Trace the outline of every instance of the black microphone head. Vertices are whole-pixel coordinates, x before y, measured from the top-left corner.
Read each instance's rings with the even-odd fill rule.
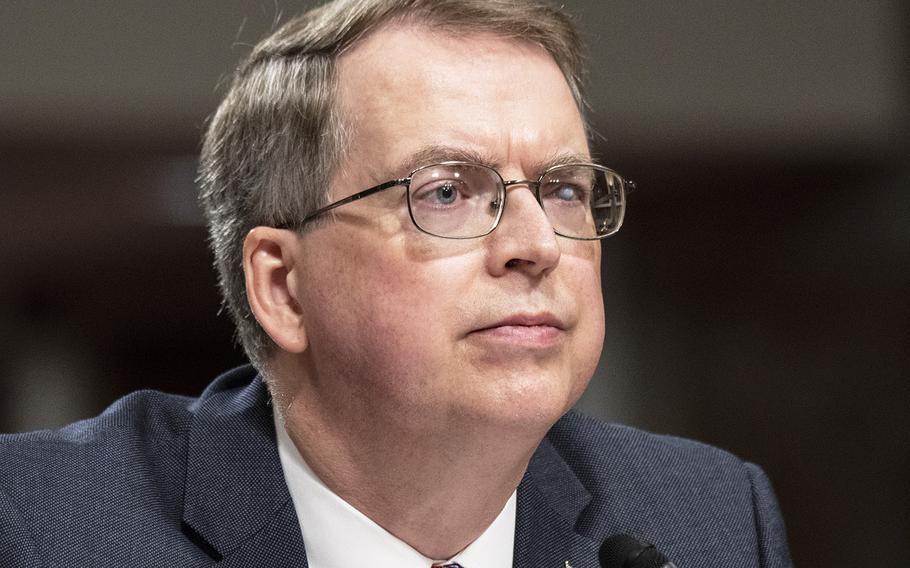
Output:
[[[669,564],[668,558],[656,550],[653,545],[626,534],[616,534],[606,539],[599,549],[599,560],[602,568],[663,568]]]
[[[629,535],[623,534],[616,534],[606,539],[601,546],[599,552],[599,560],[602,568],[624,568],[628,559],[636,557],[644,550],[645,545],[635,538]]]

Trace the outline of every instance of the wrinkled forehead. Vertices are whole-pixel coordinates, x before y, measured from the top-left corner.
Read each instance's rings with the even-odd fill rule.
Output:
[[[483,156],[483,163],[500,166],[512,161],[516,152],[532,153],[534,161],[544,159],[540,154],[569,153],[588,155],[585,127],[571,89],[556,61],[544,48],[527,41],[486,34],[454,34],[449,30],[420,27],[412,23],[389,25],[377,30],[339,58],[337,70],[337,107],[352,136],[350,148],[359,159],[368,155],[387,175],[392,168],[399,176],[405,168],[423,165],[408,159],[425,147],[455,147]],[[433,156],[457,160],[460,156]]]
[[[410,19],[403,21],[395,21],[382,25],[344,50],[338,57],[336,71],[338,84],[355,83],[357,89],[366,89],[373,95],[388,98],[398,92],[419,86],[417,79],[426,79],[433,83],[445,82],[449,79],[459,80],[475,75],[493,72],[512,79],[511,85],[517,89],[540,88],[542,83],[532,83],[537,77],[531,76],[514,63],[519,61],[543,63],[550,75],[544,81],[567,91],[577,107],[579,103],[555,59],[545,48],[535,43],[516,37],[507,37],[489,32],[461,32]]]

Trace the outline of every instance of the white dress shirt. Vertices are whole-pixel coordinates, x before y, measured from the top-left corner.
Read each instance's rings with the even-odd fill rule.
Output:
[[[399,568],[428,568],[437,562],[456,562],[466,568],[512,568],[517,495],[513,493],[496,519],[475,541],[451,559],[436,560],[425,557],[409,545],[391,534],[337,495],[320,480],[305,462],[287,433],[281,420],[276,414],[275,422],[279,455],[284,475],[300,524],[309,568],[357,568],[361,566]]]

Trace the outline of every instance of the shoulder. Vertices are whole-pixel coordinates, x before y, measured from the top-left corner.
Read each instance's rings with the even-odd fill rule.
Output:
[[[656,481],[656,477],[668,480],[691,478],[718,480],[723,477],[748,475],[746,464],[733,454],[718,448],[692,440],[673,436],[653,434],[628,426],[604,423],[580,413],[573,411],[563,417],[548,433],[548,440],[567,462],[587,466],[579,473],[591,472],[589,481],[596,485],[598,480],[598,465],[623,470],[625,474]]]
[[[21,535],[14,541],[41,550],[43,542],[56,538],[61,542],[93,535],[99,539],[118,531],[135,530],[180,518],[186,473],[186,459],[191,430],[201,415],[226,411],[243,388],[256,379],[256,373],[249,368],[241,368],[225,374],[214,381],[198,399],[152,391],[135,392],[115,402],[99,416],[55,430],[0,435],[0,533]],[[0,552],[10,543],[0,537]]]
[[[150,527],[156,525],[155,517],[177,517],[187,433],[190,423],[192,400],[151,391],[134,393],[116,402],[99,416],[58,429],[0,436],[0,565],[5,561],[23,565],[54,560],[48,554],[62,553],[64,549],[89,565],[89,558],[79,558],[95,547],[111,549],[105,542],[118,531],[137,531],[145,519]]]
[[[152,465],[151,463],[128,461],[118,456],[145,454],[150,460],[164,458],[166,454],[179,453],[179,442],[187,437],[192,421],[206,403],[219,401],[225,406],[230,404],[229,398],[255,379],[256,373],[251,367],[241,367],[218,377],[200,397],[188,397],[147,390],[134,392],[116,401],[98,416],[77,422],[59,429],[0,435],[0,484],[9,485],[15,480],[24,482],[40,480],[15,477],[25,471],[35,471],[38,466],[47,465],[51,471],[58,470],[65,475],[64,468],[90,469],[96,466],[107,469],[123,467],[135,472],[137,466]],[[40,481],[50,481],[49,476],[42,476]]]
[[[751,508],[752,466],[729,452],[700,442],[672,436],[654,434],[627,426],[605,423],[573,411],[562,418],[547,435],[549,442],[595,499],[603,495],[634,498],[640,501],[659,501],[664,498],[675,503],[684,502],[688,495],[706,501],[713,493],[723,497],[722,501],[729,504],[733,500],[742,500],[745,508]]]
[[[10,493],[24,495],[39,488],[45,493],[53,486],[59,484],[71,491],[85,485],[97,485],[97,478],[93,475],[102,471],[109,476],[113,470],[141,470],[167,460],[167,455],[179,453],[179,448],[173,445],[183,439],[190,420],[192,399],[150,391],[139,391],[118,400],[99,416],[72,424],[60,429],[0,435],[0,485]]]
[[[626,532],[651,540],[681,565],[706,565],[692,543],[718,557],[727,557],[729,565],[750,565],[757,560],[760,566],[789,566],[789,560],[784,527],[771,486],[761,469],[724,450],[692,440],[650,433],[626,426],[604,423],[573,411],[561,419],[548,434],[547,440],[591,496],[590,501],[579,524],[602,539],[608,536],[605,532]]]

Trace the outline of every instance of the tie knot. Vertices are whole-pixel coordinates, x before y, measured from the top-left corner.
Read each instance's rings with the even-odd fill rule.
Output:
[[[460,564],[452,562],[452,563],[439,564],[435,564],[430,568],[465,568],[460,565]]]

